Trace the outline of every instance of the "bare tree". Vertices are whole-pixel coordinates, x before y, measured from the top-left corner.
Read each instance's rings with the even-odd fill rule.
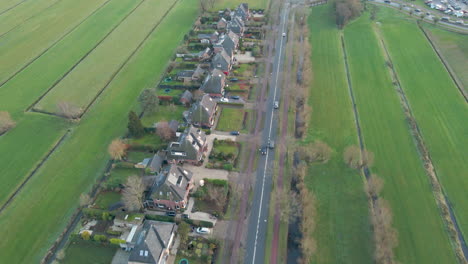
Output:
[[[124,185],[123,195],[122,199],[124,203],[126,208],[130,211],[136,211],[141,209],[143,204],[143,195],[145,190],[145,186],[141,178],[135,175],[128,177],[127,181]]]
[[[361,156],[362,154],[361,167],[367,166],[365,167],[371,167],[373,165],[374,161],[374,156],[373,152],[372,152],[368,150],[364,149],[363,151],[362,149]]]
[[[120,160],[126,155],[126,151],[128,148],[128,146],[123,140],[119,139],[114,139],[111,143],[108,148],[108,152],[112,158],[112,159],[116,160]]]
[[[310,150],[312,161],[325,162],[329,160],[331,153],[332,149],[325,143],[319,140],[317,140],[310,146]]]
[[[203,13],[207,11],[208,11],[210,2],[210,0],[199,0],[199,3],[202,14]]]
[[[159,105],[159,99],[156,93],[155,89],[145,89],[140,95],[138,99],[140,103],[142,110],[146,113],[152,113],[156,111]]]
[[[63,260],[65,257],[65,251],[66,250],[62,249],[58,251],[56,255],[56,259],[61,260]]]
[[[218,207],[218,209],[222,209],[227,201],[227,199],[225,187],[221,186],[211,186],[210,190],[207,193],[207,199],[215,204],[216,207]]]
[[[350,168],[359,169],[361,166],[361,151],[359,147],[354,145],[347,147],[344,151],[343,157],[345,162]]]
[[[174,131],[170,128],[169,123],[166,121],[162,121],[157,123],[156,132],[159,137],[164,140],[169,140],[175,136],[175,135]]]
[[[14,120],[12,119],[10,114],[6,111],[0,111],[0,134],[2,134],[14,127],[15,127],[16,124]]]
[[[362,10],[362,5],[360,1],[358,0],[338,0],[335,5],[336,13],[336,22],[339,27],[339,28],[343,28],[351,19],[356,17],[360,15]]]
[[[397,232],[392,226],[392,215],[390,207],[387,201],[381,198],[380,198],[375,201],[374,207],[372,211],[371,220],[374,227],[375,249],[375,259],[377,263],[382,264],[391,264],[396,263],[393,250],[397,247],[398,243],[398,237]]]
[[[366,184],[366,188],[367,192],[371,198],[376,199],[379,195],[383,187],[384,183],[382,179],[376,175],[374,174],[373,174],[367,179]]]
[[[63,101],[57,104],[57,114],[66,118],[71,119],[75,119],[80,117],[82,110],[78,107],[72,103]]]
[[[90,204],[91,202],[91,197],[86,193],[82,193],[80,196],[80,206],[86,206]]]
[[[303,209],[300,203],[300,201],[298,193],[292,191],[284,190],[281,195],[278,196],[278,202],[280,205],[281,210],[280,211],[280,219],[284,222],[288,222],[293,220],[298,217],[301,217],[301,213]]]

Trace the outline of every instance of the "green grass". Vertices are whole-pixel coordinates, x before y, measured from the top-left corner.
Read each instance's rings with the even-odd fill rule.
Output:
[[[17,112],[21,113],[44,93],[82,58],[89,51],[114,27],[136,6],[138,2],[131,0],[122,0],[118,1],[112,1],[89,18],[69,35],[63,39],[28,67],[0,88],[0,104],[3,110],[7,110],[13,113]],[[17,89],[17,87],[22,87],[22,89]],[[96,27],[97,23],[100,27]],[[46,70],[44,65],[47,65]]]
[[[0,13],[4,12],[5,11],[10,8],[14,7],[17,4],[23,1],[24,0],[4,0],[0,2]]]
[[[457,77],[461,81],[463,86],[468,90],[468,63],[467,65],[468,57],[468,35],[461,34],[444,30],[425,23],[426,32],[427,30],[430,34],[434,43],[451,67]]]
[[[452,248],[427,177],[424,170],[398,98],[397,92],[393,86],[385,60],[383,50],[380,46],[367,13],[345,28],[346,49],[348,53],[350,70],[364,141],[366,148],[375,154],[375,161],[371,171],[384,179],[385,185],[381,196],[389,201],[393,214],[393,226],[398,230],[398,246],[395,251],[397,261],[403,263],[455,263],[456,259]],[[399,35],[393,36],[393,40],[401,45],[402,36],[398,26]],[[413,78],[421,69],[411,72]],[[401,62],[394,61],[397,67]],[[406,37],[411,41],[411,35]]]
[[[244,3],[248,3],[250,9],[255,8],[264,8],[264,9],[268,7],[269,0],[217,0],[214,5],[213,10],[219,10],[227,8],[236,8],[239,4]]]
[[[168,1],[148,0],[141,5],[87,57],[69,74],[42,99],[34,108],[40,110],[51,112],[55,112],[57,104],[62,101],[70,102],[84,110],[91,102],[101,89],[103,89],[106,85],[124,64],[127,59],[143,40],[153,27],[157,25],[175,1],[175,0]]]
[[[181,89],[169,89],[167,92],[166,89],[158,88],[156,92],[157,95],[160,96],[166,96],[177,97],[183,94],[185,90]]]
[[[238,131],[242,130],[244,126],[243,124],[245,111],[243,109],[235,108],[230,108],[224,107],[221,112],[218,123],[216,129],[222,131]]]
[[[213,151],[220,152],[227,154],[232,154],[236,157],[238,155],[239,149],[236,143],[228,143],[227,141],[223,140],[218,140],[216,145],[213,147]]]
[[[153,86],[163,73],[166,65],[173,53],[174,49],[191,27],[196,17],[198,5],[195,0],[181,0],[137,53],[128,63],[82,119],[79,125],[59,149],[52,155],[50,159],[4,212],[0,216],[0,226],[8,226],[8,229],[0,229],[0,234],[3,238],[0,242],[0,254],[3,262],[12,263],[34,263],[38,262],[63,228],[78,202],[79,195],[90,187],[98,176],[101,176],[109,157],[107,153],[107,147],[111,140],[124,134],[126,127],[128,111],[136,106],[136,99],[143,88]]]
[[[109,177],[106,182],[105,185],[109,187],[117,187],[124,184],[129,176],[138,175],[142,175],[143,170],[142,169],[132,168],[113,168],[111,172]]]
[[[313,8],[309,18],[310,38],[312,49],[311,59],[314,76],[309,93],[308,103],[312,109],[311,117],[304,145],[319,139],[327,144],[334,150],[330,159],[326,164],[312,164],[309,169],[309,173],[305,181],[308,187],[316,197],[317,205],[316,224],[314,237],[317,242],[317,252],[314,259],[314,263],[373,263],[373,239],[370,224],[367,199],[363,187],[363,179],[357,171],[347,168],[342,159],[342,152],[346,146],[357,144],[356,128],[352,111],[351,101],[347,87],[343,56],[339,34],[333,18],[333,9],[332,4]]]
[[[26,114],[24,120],[18,120],[17,126],[6,134],[0,137],[0,151],[1,155],[0,164],[0,181],[2,182],[0,190],[0,205],[3,205],[6,200],[19,186],[46,155],[47,152],[52,149],[53,145],[65,134],[66,123],[57,118],[46,116],[41,116],[37,114]]]
[[[18,6],[10,11],[0,16],[0,35],[2,35],[25,21],[33,16],[40,14],[44,10],[49,6],[57,2],[57,0],[35,0],[37,1],[29,2],[26,4],[22,4]]]
[[[388,48],[401,82],[402,87],[405,92],[430,154],[438,176],[452,206],[464,236],[468,236],[468,198],[467,194],[468,184],[468,157],[467,153],[468,147],[468,106],[452,80],[421,31],[415,23],[408,22],[400,23],[391,19],[391,13],[382,19],[382,28]],[[454,68],[458,65],[454,62]]]
[[[118,249],[117,247],[108,245],[106,246],[96,242],[90,241],[85,241],[78,238],[71,241],[68,247],[65,252],[65,257],[63,261],[60,261],[60,263],[67,264],[106,264],[111,263],[113,257],[115,253]]]
[[[0,83],[2,83],[9,77],[49,47],[67,32],[91,15],[91,13],[101,6],[107,0],[83,0],[79,1],[69,0],[63,0],[45,12],[21,25],[21,26],[0,38],[0,72]]]
[[[183,118],[183,112],[188,109],[185,108],[185,107],[177,105],[169,106],[171,105],[160,105],[157,110],[153,113],[149,114],[144,114],[141,120],[143,125],[146,127],[152,127],[154,123],[156,123],[162,121],[167,121],[176,120],[181,122]]]
[[[154,154],[149,153],[145,152],[131,151],[127,153],[127,160],[134,163],[138,163],[142,161],[143,161],[143,159],[152,157]]]
[[[156,134],[152,133],[148,133],[146,134],[140,138],[133,138],[129,140],[130,145],[131,144],[140,145],[162,146],[164,146],[166,143]]]
[[[116,192],[101,192],[98,196],[95,202],[95,205],[101,209],[106,210],[108,210],[109,206],[118,202],[121,201],[121,194]]]

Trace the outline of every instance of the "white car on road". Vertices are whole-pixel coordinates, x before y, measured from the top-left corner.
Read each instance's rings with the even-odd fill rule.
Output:
[[[283,37],[286,37],[286,33],[284,31],[282,34]]]

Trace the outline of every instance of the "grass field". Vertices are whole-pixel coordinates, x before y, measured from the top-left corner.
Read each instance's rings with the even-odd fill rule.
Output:
[[[460,226],[464,235],[468,236],[468,133],[468,106],[452,80],[421,31],[414,22],[398,22],[391,18],[393,11],[388,10],[382,19],[382,30],[403,89],[406,94],[423,137],[430,154],[440,181],[451,203]]]
[[[82,0],[78,1],[70,0],[62,0],[61,2],[40,15],[26,22],[19,27],[0,38],[0,73],[0,84],[2,84],[12,75],[26,65],[33,59],[49,48],[57,41],[89,16],[97,9],[109,0]]]
[[[366,148],[375,153],[375,161],[371,171],[381,177],[385,182],[382,196],[389,201],[393,214],[393,225],[398,231],[398,246],[395,253],[397,261],[404,263],[455,263],[456,259],[431,189],[428,178],[425,173],[414,142],[412,138],[397,94],[391,80],[384,56],[383,50],[380,46],[368,15],[366,14],[345,28],[345,35],[346,49],[348,53],[351,77],[361,124],[363,136]],[[401,43],[401,37],[394,35],[394,40]]]
[[[79,195],[93,184],[94,180],[101,175],[108,158],[106,147],[112,139],[123,134],[126,126],[128,111],[136,106],[136,99],[142,89],[153,86],[160,77],[176,46],[182,40],[185,33],[190,29],[197,14],[198,5],[195,0],[181,0],[136,54],[125,66],[106,90],[98,99],[60,148],[54,153],[38,173],[25,187],[12,203],[0,216],[0,225],[9,227],[8,230],[0,229],[0,235],[4,238],[0,243],[0,255],[3,261],[10,263],[36,263],[62,230],[78,202]]]
[[[234,108],[229,108],[225,107],[223,108],[222,108],[220,117],[217,125],[216,130],[225,131],[239,131],[243,129],[244,113],[246,112],[242,109]]]
[[[0,2],[0,14],[13,7],[17,4],[22,2],[25,0],[4,0]]]
[[[0,36],[11,30],[25,21],[38,14],[52,5],[58,2],[58,0],[37,0],[25,5],[20,5],[8,12],[0,16]]]
[[[352,109],[351,101],[347,87],[344,63],[339,36],[333,17],[333,8],[330,4],[313,8],[309,19],[312,67],[314,76],[309,95],[309,104],[313,110],[305,143],[310,143],[316,140],[320,140],[328,144],[333,150],[332,158],[325,164],[315,164],[310,167],[306,183],[316,196],[317,204],[317,225],[314,237],[317,242],[317,251],[314,263],[373,263],[373,241],[368,210],[368,204],[361,175],[355,170],[347,168],[342,159],[343,148],[353,144],[357,144],[357,136]]]
[[[99,243],[91,241],[84,241],[80,239],[73,239],[70,243],[65,253],[65,257],[63,261],[60,261],[60,263],[67,264],[106,264],[111,263],[113,257],[118,248],[114,246],[105,246]]]
[[[448,62],[455,73],[457,77],[462,83],[466,90],[468,87],[468,35],[465,35],[448,31],[435,27],[431,25],[425,24],[425,28],[430,34],[435,43],[436,47],[440,50],[443,56]]]
[[[244,3],[248,3],[250,9],[254,8],[254,9],[258,8],[262,8],[264,9],[268,7],[269,1],[270,0],[217,0],[214,5],[213,11],[214,10],[218,10],[227,8],[231,8],[232,9],[238,6],[239,4]]]
[[[175,0],[166,1],[154,0],[147,0],[142,3],[130,16],[78,65],[34,107],[34,109],[49,112],[55,112],[57,103],[61,101],[70,102],[84,110],[98,93],[118,72],[139,45],[144,39],[161,20],[166,12],[173,4]]]
[[[184,107],[179,105],[169,106],[171,105],[160,105],[156,111],[150,114],[144,114],[141,120],[143,125],[146,127],[152,127],[154,123],[156,123],[162,121],[167,121],[176,120],[180,122],[182,121],[183,117],[183,112],[188,109]]]
[[[95,205],[104,210],[108,210],[109,206],[110,206],[120,201],[122,197],[120,193],[114,192],[108,191],[110,192],[101,192],[98,196],[95,202]]]

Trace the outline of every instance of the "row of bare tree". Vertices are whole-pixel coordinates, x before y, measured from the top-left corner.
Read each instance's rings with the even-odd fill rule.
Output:
[[[15,128],[16,123],[12,118],[9,112],[4,111],[0,111],[0,135],[13,128],[14,126]]]
[[[341,30],[351,19],[358,17],[361,13],[363,8],[361,1],[357,0],[337,0],[335,3],[336,19],[336,23]]]

